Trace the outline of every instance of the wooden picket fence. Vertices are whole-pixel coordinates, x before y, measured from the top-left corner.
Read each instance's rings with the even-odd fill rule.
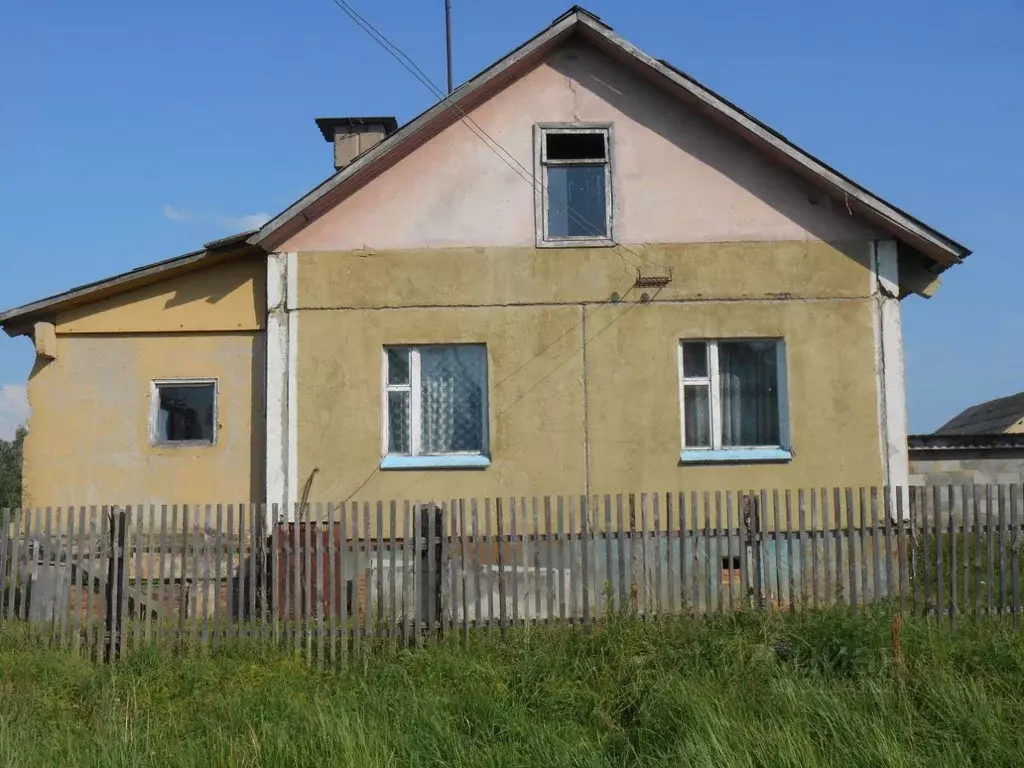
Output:
[[[1007,617],[1017,626],[1021,612],[1019,558],[1022,518],[1020,485],[931,488],[851,488],[492,498],[423,503],[411,501],[314,504],[288,510],[257,504],[74,507],[0,511],[0,628],[33,642],[63,646],[98,660],[114,659],[128,649],[155,643],[185,650],[244,642],[293,648],[310,662],[342,662],[380,643],[407,646],[506,634],[510,629],[541,623],[584,628],[612,612],[649,616],[751,610],[793,610],[890,602],[894,610],[931,616],[954,629],[964,619]]]

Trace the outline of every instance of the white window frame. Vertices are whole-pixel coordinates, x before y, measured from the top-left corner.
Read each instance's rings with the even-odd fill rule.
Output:
[[[784,339],[772,338],[740,337],[715,339],[701,338],[680,338],[678,344],[678,377],[680,417],[680,444],[684,452],[696,451],[719,452],[735,451],[739,452],[772,449],[789,450],[791,446],[789,421],[787,359]],[[778,379],[777,385],[779,422],[779,445],[723,446],[720,398],[720,379],[718,349],[720,343],[728,344],[744,342],[774,342],[776,347]],[[685,443],[686,432],[684,390],[686,385],[706,385],[709,390],[710,425],[711,435],[710,446],[690,446]],[[686,376],[683,349],[686,343],[703,343],[707,345],[708,376]]]
[[[613,128],[611,123],[539,123],[534,125],[534,157],[536,246],[544,248],[602,247],[615,246],[614,233],[615,224],[612,164]],[[547,168],[554,165],[586,165],[603,165],[605,169],[605,236],[557,237],[548,237]],[[603,134],[605,142],[605,160],[549,160],[546,155],[546,135],[555,133],[570,134]]]
[[[383,385],[382,404],[382,457],[403,457],[489,456],[489,446],[488,364],[486,346],[482,343],[469,342],[465,343],[406,345],[384,345],[382,352],[382,381]],[[482,402],[482,447],[480,451],[461,451],[441,453],[423,453],[421,449],[422,435],[421,428],[422,420],[421,351],[425,349],[454,348],[452,347],[480,347],[484,353],[485,365],[483,373]],[[389,392],[409,392],[410,453],[392,453],[389,448],[390,423]],[[389,384],[388,350],[400,350],[409,352],[409,384]]]
[[[160,378],[150,380],[150,401],[148,430],[149,444],[155,447],[211,447],[217,444],[219,429],[219,383],[217,378]],[[169,386],[196,387],[213,385],[213,419],[211,440],[195,440],[179,441],[158,439],[158,427],[160,407],[160,400],[159,391],[161,387]]]

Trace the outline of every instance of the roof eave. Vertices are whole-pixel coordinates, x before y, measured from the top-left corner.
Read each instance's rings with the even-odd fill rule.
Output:
[[[115,295],[197,269],[215,265],[221,262],[247,254],[255,254],[260,251],[246,241],[254,232],[249,231],[207,243],[202,249],[148,265],[98,281],[82,285],[60,293],[0,313],[0,326],[8,336],[13,337],[29,334],[34,323],[51,317],[70,308]]]
[[[611,28],[595,22],[582,15],[579,22],[589,40],[607,43],[610,50],[623,54],[663,76],[687,93],[695,104],[718,121],[726,121],[735,129],[771,148],[790,167],[826,192],[843,199],[866,219],[897,236],[924,254],[945,266],[959,263],[971,253],[970,249],[936,230],[879,197],[799,147],[779,133],[726,99],[666,62],[653,58],[614,32]]]
[[[570,34],[578,32],[621,60],[640,65],[675,85],[688,101],[737,133],[770,149],[779,160],[828,194],[844,201],[851,210],[934,261],[939,267],[938,272],[960,262],[971,253],[969,249],[884,200],[798,147],[783,136],[721,96],[665,62],[655,59],[615,33],[613,29],[584,10],[574,7],[550,26],[481,73],[322,183],[265,225],[248,240],[270,251],[327,209],[334,197],[361,177],[371,177],[382,170],[377,164],[390,153],[398,160],[412,138],[452,108],[461,112],[460,106],[526,60],[535,58]]]

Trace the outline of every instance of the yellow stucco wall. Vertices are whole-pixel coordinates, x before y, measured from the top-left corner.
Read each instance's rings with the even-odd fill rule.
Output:
[[[30,506],[239,502],[263,499],[263,408],[265,292],[265,260],[245,258],[184,275],[62,313],[57,318],[57,359],[38,358],[29,378],[28,391],[32,412],[25,452],[23,504]],[[214,446],[190,447],[150,446],[149,429],[151,380],[161,378],[215,378],[218,383],[218,435]]]
[[[358,489],[361,497],[425,499],[498,493],[498,489],[545,492],[583,488],[581,307],[550,307],[427,309],[379,311],[324,311],[300,312],[298,386],[299,479],[303,483],[314,468],[318,468],[310,498],[314,500],[342,500]],[[491,451],[495,461],[486,471],[378,472],[382,442],[382,349],[385,344],[414,344],[440,341],[487,344]]]
[[[32,506],[98,504],[241,502],[261,498],[263,450],[261,422],[264,343],[261,334],[243,332],[232,334],[202,335],[180,334],[93,336],[67,336],[59,339],[60,357],[47,363],[38,362],[29,381],[29,400],[33,407],[25,449],[24,504]],[[150,446],[148,432],[151,382],[153,378],[216,378],[218,382],[218,435],[214,446],[186,447]]]
[[[317,468],[310,500],[327,502],[350,498],[422,500],[491,495],[582,494],[588,481],[591,493],[801,487],[841,484],[881,484],[883,474],[879,439],[870,271],[867,267],[871,243],[783,242],[654,246],[630,249],[673,270],[674,279],[665,289],[630,289],[636,275],[612,250],[454,249],[390,252],[313,252],[298,255],[298,436],[299,485]],[[785,464],[681,465],[677,349],[680,338],[772,337],[786,340],[793,459]],[[382,348],[387,344],[479,342],[487,344],[491,467],[483,470],[382,471]],[[586,345],[586,451],[584,444],[584,313]],[[621,304],[607,302],[613,290],[622,294]],[[650,303],[641,302],[641,292],[654,295]]]
[[[588,401],[592,492],[668,490],[729,490],[836,485],[877,485],[883,482],[877,415],[871,299],[836,301],[793,301],[663,304],[594,307],[588,311]],[[679,338],[759,338],[785,339],[792,461],[780,464],[750,463],[680,466],[680,417],[677,345]]]
[[[56,319],[56,332],[60,334],[260,330],[265,325],[265,257],[260,256],[233,260],[216,266],[174,277],[142,288],[78,307],[59,314]]]
[[[472,306],[541,303],[573,303],[605,301],[614,291],[624,295],[633,283],[639,266],[645,275],[664,275],[671,269],[676,278],[658,294],[658,300],[692,300],[722,298],[851,298],[867,295],[870,282],[870,242],[785,241],[632,245],[625,248],[547,249],[506,247],[403,250],[366,250],[347,252],[302,252],[298,275],[300,308],[364,308],[406,306]]]

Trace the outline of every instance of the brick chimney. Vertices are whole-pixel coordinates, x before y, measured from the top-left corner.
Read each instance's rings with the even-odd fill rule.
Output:
[[[354,158],[371,148],[397,129],[397,120],[393,117],[335,117],[331,118],[317,118],[316,122],[325,140],[334,144],[334,163],[336,170],[340,170],[350,164]]]

